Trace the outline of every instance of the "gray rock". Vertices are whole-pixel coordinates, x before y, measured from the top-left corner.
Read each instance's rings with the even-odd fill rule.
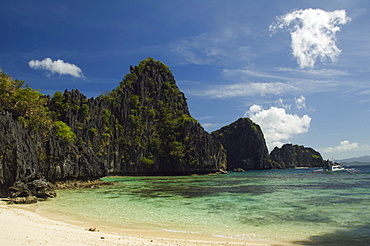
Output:
[[[54,185],[44,179],[37,179],[39,180],[35,180],[27,184],[28,188],[31,192],[32,195],[38,198],[52,198],[56,197],[56,193],[54,187]]]
[[[273,151],[272,151],[270,155],[272,160],[278,163],[282,169],[283,168],[307,167],[321,167],[326,165],[324,160],[319,152],[311,148],[298,145],[286,144],[281,147],[282,148],[275,147]]]
[[[235,122],[216,131],[212,132],[212,135],[215,139],[220,141],[226,150],[227,154],[227,170],[232,170],[240,168],[244,170],[257,169],[270,169],[275,167],[275,165],[270,159],[269,155],[263,134],[259,126],[253,122],[248,118],[240,118]]]

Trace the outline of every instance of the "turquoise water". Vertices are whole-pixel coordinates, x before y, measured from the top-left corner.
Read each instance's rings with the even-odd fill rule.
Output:
[[[39,209],[60,211],[67,214],[75,214],[81,217],[128,227],[134,227],[197,234],[218,237],[251,240],[262,240],[293,241],[298,245],[367,245],[370,241],[370,166],[358,166],[359,173],[312,173],[312,169],[267,170],[236,173],[231,172],[227,175],[191,176],[169,177],[165,176],[143,177],[108,177],[103,179],[109,181],[118,181],[115,185],[97,189],[73,190],[58,190],[58,197],[48,202],[40,203]]]

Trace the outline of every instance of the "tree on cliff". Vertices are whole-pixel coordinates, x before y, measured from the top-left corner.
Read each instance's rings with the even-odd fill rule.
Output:
[[[78,140],[89,144],[100,158],[104,161],[112,174],[166,174],[170,175],[181,174],[215,172],[224,166],[226,161],[220,143],[212,138],[190,114],[187,105],[184,94],[180,91],[170,70],[164,63],[149,58],[142,61],[136,66],[130,67],[130,71],[113,91],[100,96],[94,99],[88,99],[77,90],[65,91],[63,95],[59,92],[53,95],[49,107],[61,121],[67,123],[76,134]]]
[[[49,128],[51,124],[51,119],[49,110],[46,106],[47,100],[38,90],[31,89],[28,85],[24,85],[24,81],[18,80],[13,80],[9,75],[5,74],[0,71],[0,111],[7,111],[13,113],[18,119],[22,121],[25,126],[31,127],[35,130],[40,130],[45,128]]]

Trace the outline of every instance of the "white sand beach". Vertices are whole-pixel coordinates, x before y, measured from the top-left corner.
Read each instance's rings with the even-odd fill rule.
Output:
[[[0,245],[4,246],[25,245],[58,245],[63,246],[74,245],[129,245],[133,246],[138,245],[224,245],[288,245],[284,243],[274,242],[252,242],[236,241],[220,238],[191,238],[187,235],[180,235],[175,233],[159,234],[144,230],[140,232],[136,231],[135,233],[123,229],[121,233],[116,230],[110,230],[106,227],[100,228],[98,224],[87,228],[84,224],[78,225],[50,219],[32,211],[34,205],[20,205],[18,206],[10,205],[0,202]],[[90,228],[96,228],[96,231],[89,231]]]

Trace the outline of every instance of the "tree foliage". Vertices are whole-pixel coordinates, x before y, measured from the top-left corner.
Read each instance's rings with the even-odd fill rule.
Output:
[[[47,98],[42,95],[38,90],[31,89],[28,85],[24,85],[24,81],[20,80],[13,80],[9,75],[5,74],[0,71],[0,111],[7,111],[12,113],[27,126],[31,127],[36,130],[38,130],[50,127],[52,121],[50,116],[50,112],[46,106],[47,102]]]
[[[64,101],[65,98],[61,92],[56,92],[53,96],[50,103],[51,107],[47,107],[48,102],[48,98],[38,91],[31,88],[21,80],[14,80],[9,75],[5,74],[0,71],[0,111],[4,111],[11,112],[18,120],[22,122],[25,127],[41,132],[44,135],[48,135],[53,126],[57,127],[56,135],[57,135],[69,141],[75,141],[76,135],[67,124],[61,121],[52,121],[55,119],[59,119],[65,110],[67,106]]]
[[[61,91],[58,91],[54,93],[51,99],[51,101],[49,107],[50,109],[53,113],[53,118],[58,119],[62,119],[66,109],[67,109],[67,105],[65,101],[65,97]]]
[[[57,130],[56,135],[61,137],[62,138],[71,142],[74,142],[76,139],[76,135],[66,123],[62,121],[55,121],[54,123],[57,128]]]

